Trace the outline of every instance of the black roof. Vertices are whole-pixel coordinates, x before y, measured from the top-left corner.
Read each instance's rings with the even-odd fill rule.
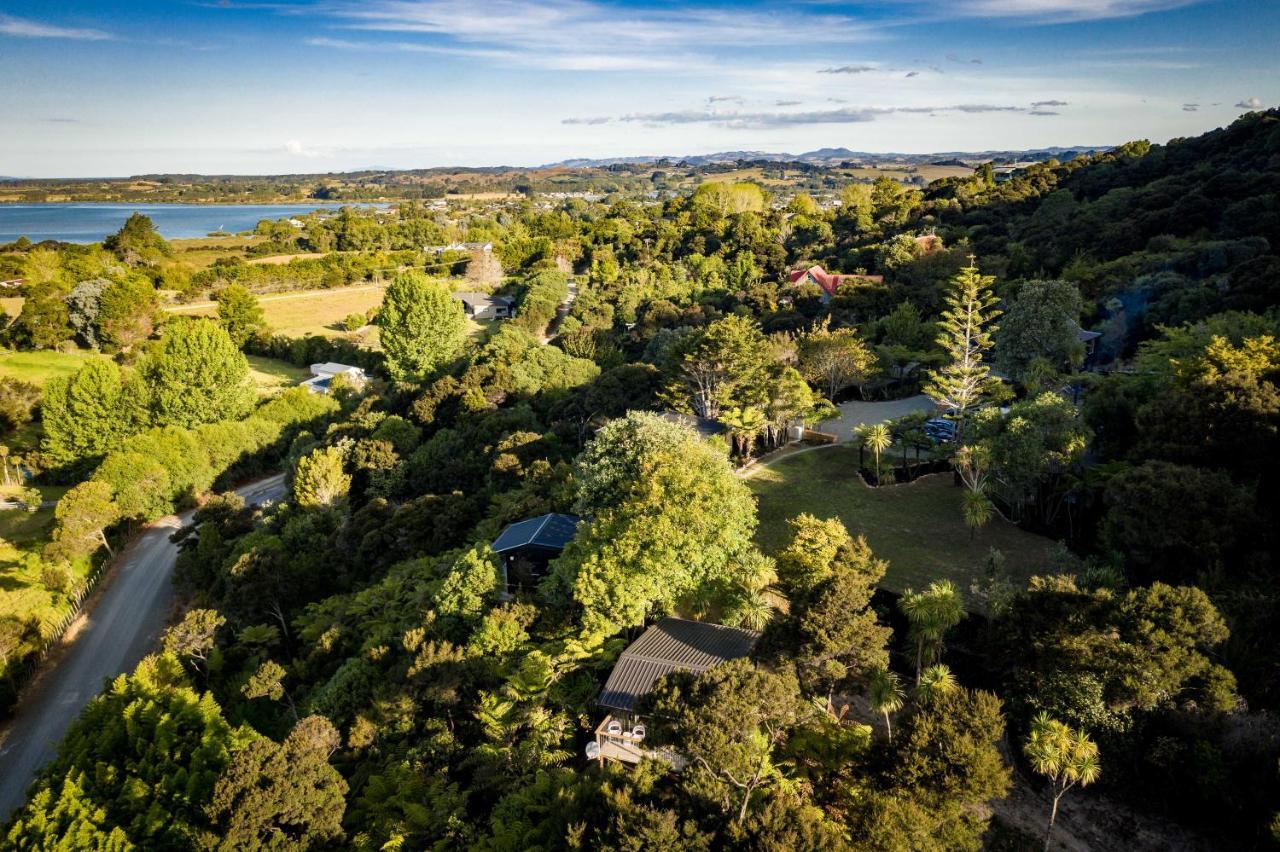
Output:
[[[703,672],[722,663],[747,656],[759,637],[758,633],[748,630],[674,618],[665,618],[650,627],[621,654],[597,700],[599,706],[622,711],[631,711],[636,700],[649,691],[658,679],[674,671]]]
[[[501,553],[526,547],[537,547],[557,550],[561,550],[573,539],[580,519],[576,515],[553,513],[544,515],[511,524],[504,529],[491,545],[492,550],[497,553]]]

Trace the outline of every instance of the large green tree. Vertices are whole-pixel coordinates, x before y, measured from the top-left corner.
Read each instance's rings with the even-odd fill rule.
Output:
[[[176,320],[167,326],[158,343],[147,355],[139,366],[139,371],[147,385],[152,420],[157,424],[191,427],[204,423],[242,418],[250,411],[255,398],[247,361],[223,328],[211,319]]]
[[[202,839],[204,848],[222,850],[302,849],[339,842],[343,838],[342,823],[347,785],[328,759],[340,744],[340,735],[330,722],[321,716],[310,716],[301,720],[280,745],[264,737],[258,737],[235,753],[214,788],[205,809],[214,829]]]
[[[1079,366],[1084,353],[1083,346],[1078,339],[1079,319],[1084,309],[1079,289],[1074,283],[1060,280],[1037,280],[1022,284],[1016,295],[1008,302],[995,339],[996,364],[1013,380],[1025,383],[1029,368],[1036,359],[1046,359],[1053,368],[1059,371]]]
[[[581,527],[577,536],[554,563],[551,587],[581,606],[587,632],[609,635],[624,627],[641,624],[650,613],[671,612],[679,601],[709,595],[749,578],[743,576],[750,567],[761,568],[764,563],[747,558],[754,550],[751,540],[756,524],[754,499],[744,483],[735,476],[722,450],[698,439],[692,430],[683,429],[680,443],[636,456],[637,474],[618,503],[603,509]],[[588,467],[585,480],[601,486],[627,466],[616,466],[607,454],[587,449],[587,456],[594,452],[613,473],[595,478]],[[615,481],[600,491],[618,493],[620,482]],[[621,436],[612,432],[603,438],[608,441]]]
[[[43,449],[56,464],[68,464],[100,457],[114,449],[127,437],[145,425],[145,391],[135,377],[106,358],[92,358],[70,377],[53,377],[46,387],[42,405]]]
[[[463,344],[466,333],[466,319],[460,302],[454,299],[447,284],[427,277],[418,271],[401,273],[387,288],[378,320],[381,330],[380,341],[385,352],[387,369],[392,378],[398,381],[423,381],[456,356]]]
[[[995,307],[997,300],[991,290],[994,276],[982,276],[975,264],[961,270],[953,280],[940,323],[940,334],[937,341],[950,359],[941,369],[930,371],[924,391],[938,405],[953,412],[957,422],[958,439],[962,439],[966,420],[972,412],[990,400],[1000,382],[992,376],[986,360],[993,346],[994,320],[1001,315]]]
[[[218,320],[236,345],[242,348],[250,338],[267,330],[265,315],[256,298],[243,284],[231,283],[217,294],[218,312]]]

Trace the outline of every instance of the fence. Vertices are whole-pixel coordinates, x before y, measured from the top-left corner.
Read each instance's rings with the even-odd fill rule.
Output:
[[[11,683],[10,687],[15,705],[22,692],[31,682],[56,645],[61,641],[70,625],[82,612],[84,603],[115,559],[107,559],[92,567],[89,573],[71,595],[71,607],[56,624],[49,636],[44,639],[36,652],[26,654],[18,671],[8,678]],[[6,713],[9,708],[0,706],[0,714]]]

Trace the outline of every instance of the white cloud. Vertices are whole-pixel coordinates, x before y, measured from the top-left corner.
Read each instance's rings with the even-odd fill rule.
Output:
[[[1249,97],[1235,104],[1236,107],[1240,109],[1253,110],[1258,110],[1263,108],[1263,103],[1258,97]]]
[[[877,29],[848,15],[831,13],[801,13],[784,8],[760,11],[670,6],[624,9],[591,0],[551,0],[535,3],[524,0],[493,0],[480,5],[468,0],[327,0],[317,8],[346,29],[409,34],[423,37],[435,49],[451,45],[465,50],[480,47],[507,62],[551,69],[599,71],[711,69],[719,65],[711,58],[717,51],[775,47],[786,44],[845,44],[877,37]]]
[[[317,148],[305,146],[300,140],[293,139],[284,143],[283,148],[286,153],[292,156],[312,159],[325,156],[328,153]]]
[[[46,38],[96,41],[113,39],[113,35],[98,29],[64,27],[12,16],[0,13],[0,35],[5,35],[28,38]]]
[[[963,16],[1019,19],[1035,23],[1064,23],[1136,16],[1152,12],[1169,10],[1194,4],[1204,0],[933,0],[933,7],[940,12]]]

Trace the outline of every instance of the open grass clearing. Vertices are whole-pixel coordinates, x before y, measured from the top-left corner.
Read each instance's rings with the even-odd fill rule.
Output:
[[[86,350],[81,351],[63,352],[47,350],[17,352],[11,351],[0,351],[0,376],[15,378],[42,387],[53,377],[70,375],[76,372],[88,359],[106,356]]]
[[[773,555],[787,543],[790,533],[787,520],[805,511],[821,518],[838,517],[853,535],[864,535],[876,555],[890,562],[882,587],[898,593],[909,587],[919,589],[936,579],[951,579],[966,595],[971,584],[983,576],[990,548],[996,548],[1005,556],[1005,568],[1017,583],[1047,568],[1053,541],[1024,531],[996,516],[972,537],[961,515],[962,490],[953,486],[950,474],[926,476],[906,485],[869,488],[857,474],[858,454],[856,447],[838,446],[793,454],[755,472],[747,483],[758,497],[760,524],[755,538],[765,552]]]
[[[310,370],[281,360],[252,355],[247,356],[251,375],[260,396],[270,396],[294,386],[311,377]]]
[[[260,296],[257,301],[263,310],[267,323],[275,333],[293,337],[312,335],[328,337],[341,337],[349,334],[341,325],[347,316],[353,313],[364,313],[381,304],[385,289],[377,284],[326,290],[294,292]],[[215,302],[202,302],[193,304],[165,306],[168,313],[191,316],[214,316],[217,309]]]

